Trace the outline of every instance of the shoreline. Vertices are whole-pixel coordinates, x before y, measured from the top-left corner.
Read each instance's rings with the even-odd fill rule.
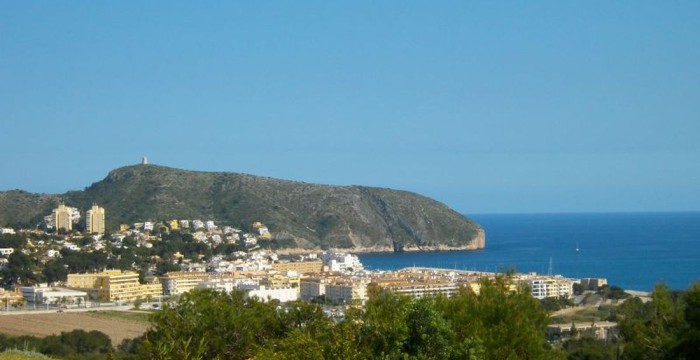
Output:
[[[274,250],[277,254],[284,255],[298,255],[313,252],[321,252],[329,250],[339,252],[344,252],[354,254],[385,253],[397,253],[408,252],[412,253],[421,252],[463,251],[476,251],[484,249],[486,244],[486,238],[484,229],[478,229],[477,235],[470,240],[469,244],[465,245],[455,246],[444,245],[426,246],[421,247],[416,245],[404,247],[398,252],[393,246],[384,245],[378,246],[343,248],[332,248],[328,249],[312,248],[296,248],[280,249]]]
[[[405,248],[400,251],[396,251],[393,247],[386,246],[376,247],[346,248],[332,248],[328,249],[312,248],[298,248],[282,249],[272,250],[276,253],[282,255],[298,255],[313,252],[321,252],[329,250],[337,252],[341,252],[353,254],[373,254],[398,253],[441,252],[464,251],[476,251],[483,250],[483,248],[469,245],[470,246],[449,247],[451,246],[442,246],[420,247],[415,247]]]

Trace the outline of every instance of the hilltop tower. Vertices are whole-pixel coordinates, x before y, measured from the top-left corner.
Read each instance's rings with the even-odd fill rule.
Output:
[[[143,156],[142,161],[142,165],[147,165],[148,163],[148,158],[145,156]]]
[[[100,234],[104,234],[105,230],[105,209],[94,204],[93,204],[92,208],[86,212],[86,231],[90,234],[95,233]]]

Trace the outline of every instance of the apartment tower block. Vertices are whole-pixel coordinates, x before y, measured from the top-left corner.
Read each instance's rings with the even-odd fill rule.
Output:
[[[53,210],[53,226],[56,230],[63,229],[67,231],[71,231],[73,222],[72,219],[72,209],[68,207],[67,208],[64,204],[60,204],[57,208]]]
[[[93,204],[92,208],[86,212],[86,229],[87,233],[92,234],[92,233],[103,234],[105,231],[105,209],[94,204]]]

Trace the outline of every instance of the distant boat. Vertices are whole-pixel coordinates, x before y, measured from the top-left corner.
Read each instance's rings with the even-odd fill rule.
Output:
[[[577,241],[576,248],[575,250],[578,252],[580,249],[579,248],[579,244]]]

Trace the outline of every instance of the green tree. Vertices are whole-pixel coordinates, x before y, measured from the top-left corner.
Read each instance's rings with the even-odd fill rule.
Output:
[[[679,297],[674,297],[665,285],[661,284],[656,286],[651,295],[652,300],[645,304],[638,298],[629,299],[618,308],[618,315],[623,320],[619,322],[620,333],[624,342],[624,357],[628,359],[665,359],[671,357],[671,349],[675,341],[675,334],[684,327],[683,304]]]
[[[8,263],[6,267],[0,271],[0,275],[2,278],[2,285],[5,287],[9,287],[13,285],[33,285],[41,280],[39,275],[37,275],[38,269],[34,259],[20,251],[14,251],[8,258]]]
[[[197,290],[184,294],[161,311],[152,315],[152,327],[144,336],[142,341],[124,345],[144,359],[186,358],[191,359],[279,359],[535,359],[559,359],[563,353],[553,351],[545,341],[544,334],[548,318],[538,301],[530,296],[527,288],[513,289],[508,278],[498,278],[494,281],[482,281],[479,295],[465,289],[452,298],[432,297],[417,300],[383,291],[376,292],[364,309],[347,309],[344,320],[334,321],[326,317],[318,305],[299,302],[282,305],[247,299],[239,292],[227,294],[206,290]]]
[[[549,318],[539,302],[530,295],[529,289],[525,287],[515,288],[508,277],[500,276],[493,280],[481,280],[478,295],[471,290],[463,289],[452,298],[440,302],[441,310],[445,319],[449,321],[457,336],[458,340],[466,346],[470,356],[476,351],[482,352],[485,359],[552,359],[560,356],[550,348],[545,339],[545,333]]]
[[[272,304],[262,303],[254,299],[245,299],[241,291],[228,294],[207,290],[195,290],[182,295],[173,306],[166,305],[162,310],[154,314],[152,319],[153,327],[146,333],[141,352],[144,358],[161,359],[165,358],[246,359],[253,356],[257,348],[280,336],[283,325],[278,312]]]
[[[163,275],[169,272],[178,271],[182,270],[181,269],[178,265],[169,260],[162,260],[156,263],[156,269],[155,273],[158,275]]]
[[[77,354],[106,354],[114,351],[110,338],[104,333],[97,331],[92,331],[88,332],[79,329],[68,332],[63,332],[59,335],[48,336],[42,340],[41,352],[48,355],[52,355],[64,357],[72,356],[73,357]]]
[[[362,314],[354,309],[347,309],[345,320],[335,323],[325,316],[318,305],[296,302],[280,311],[283,315],[284,329],[280,337],[271,341],[265,346],[259,347],[256,353],[256,359],[345,359],[349,360],[370,358],[371,354],[359,348],[357,340]]]
[[[68,266],[68,270],[70,273],[74,273],[97,272],[109,267],[114,267],[115,263],[109,259],[108,254],[103,251],[86,252],[72,251],[64,248],[61,252],[63,263]]]
[[[27,244],[27,239],[25,236],[18,234],[0,234],[0,248],[12,248],[16,250],[14,251],[19,251],[24,248]]]
[[[133,303],[133,307],[135,310],[139,310],[144,302],[144,301],[141,297],[137,297],[134,301]]]
[[[573,339],[577,339],[579,336],[579,332],[576,327],[575,322],[572,322],[572,324],[570,332],[570,337]]]
[[[597,293],[605,299],[610,299],[615,300],[626,299],[631,297],[631,295],[625,292],[621,287],[613,285],[604,285],[598,288]]]
[[[408,308],[406,318],[408,330],[408,337],[403,350],[410,356],[422,359],[442,359],[463,358],[468,351],[455,346],[455,335],[453,330],[445,319],[436,311],[431,298],[425,298],[413,301]]]
[[[359,344],[358,348],[373,354],[379,358],[398,358],[409,335],[409,329],[407,325],[406,320],[408,305],[411,300],[404,296],[396,295],[390,292],[382,292],[370,300],[366,306],[365,312],[362,318],[362,323],[359,336]]]
[[[324,329],[330,326],[330,320],[323,312],[322,308],[318,305],[301,301],[296,301],[286,305],[283,312],[281,312],[281,321],[283,326],[283,330],[294,329],[310,329],[315,327],[319,327]]]
[[[60,281],[66,281],[68,272],[64,263],[61,259],[54,259],[47,262],[43,270],[43,274],[45,279],[48,283],[52,283]]]
[[[573,339],[566,341],[563,345],[563,349],[566,351],[568,360],[611,360],[616,359],[616,350],[614,344],[607,344],[604,342],[588,336],[584,336],[579,339]]]
[[[560,297],[556,298],[552,297],[547,297],[540,300],[542,307],[548,312],[552,312],[560,310],[564,308],[573,306],[573,299],[566,297]]]
[[[694,283],[684,296],[685,306],[684,313],[684,317],[686,324],[678,333],[676,341],[672,348],[672,356],[678,359],[700,359],[700,283]]]
[[[321,360],[325,359],[324,354],[324,349],[317,339],[309,332],[301,329],[293,329],[287,336],[281,339],[270,346],[260,349],[259,353],[255,356],[256,359],[267,360],[285,359],[294,360]]]

